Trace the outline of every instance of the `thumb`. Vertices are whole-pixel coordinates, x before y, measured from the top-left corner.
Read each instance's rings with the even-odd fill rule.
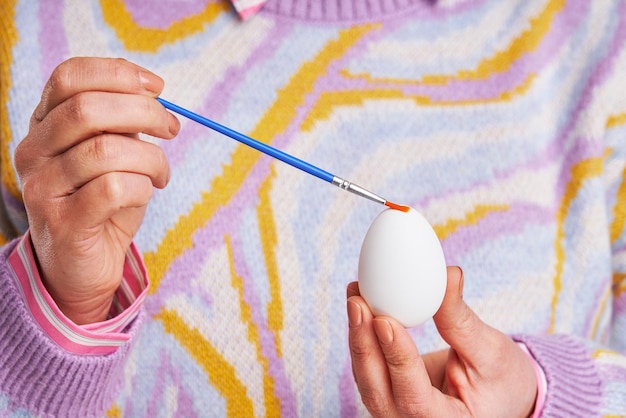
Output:
[[[489,360],[487,352],[484,348],[500,334],[494,329],[483,322],[464,301],[462,295],[463,291],[464,275],[460,267],[447,267],[447,289],[441,307],[434,316],[434,322],[442,338],[462,357],[467,361],[475,366]]]

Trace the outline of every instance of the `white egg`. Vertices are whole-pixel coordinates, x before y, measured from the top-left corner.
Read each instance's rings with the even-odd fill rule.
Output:
[[[360,293],[375,315],[386,315],[395,319],[408,328],[422,324],[436,313],[442,302],[445,293],[447,280],[446,263],[441,245],[433,229],[425,218],[413,208],[406,212],[399,210],[387,209],[378,215],[368,230],[364,239],[359,258],[358,277]]]

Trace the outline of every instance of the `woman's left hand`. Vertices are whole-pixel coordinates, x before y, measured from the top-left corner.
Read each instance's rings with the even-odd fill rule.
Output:
[[[374,417],[527,417],[533,412],[537,391],[537,382],[531,360],[512,339],[481,321],[462,299],[463,273],[459,267],[448,267],[448,280],[446,293],[441,307],[433,319],[441,336],[450,345],[450,349],[421,356],[409,333],[394,319],[387,317],[374,317],[367,304],[358,292],[358,282],[351,283],[347,290],[347,307],[349,323],[349,342],[354,377],[365,406]]]

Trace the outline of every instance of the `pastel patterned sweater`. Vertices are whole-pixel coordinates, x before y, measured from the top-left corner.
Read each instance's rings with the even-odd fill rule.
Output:
[[[347,340],[345,285],[356,279],[359,250],[365,231],[383,207],[342,191],[185,119],[176,140],[158,143],[166,152],[173,173],[169,186],[156,192],[128,257],[124,288],[120,289],[110,321],[80,328],[62,315],[41,284],[29,243],[28,226],[12,158],[49,75],[60,62],[75,55],[123,57],[158,73],[167,83],[161,96],[420,211],[433,226],[443,246],[447,264],[463,266],[466,301],[484,321],[522,342],[544,373],[546,393],[540,415],[550,417],[626,416],[626,0],[420,0],[352,2],[346,0],[235,2],[247,19],[241,19],[227,1],[61,0],[8,0],[0,2],[0,137],[2,262],[0,273],[0,416],[367,417],[352,377]],[[422,353],[446,347],[431,321],[409,331]]]

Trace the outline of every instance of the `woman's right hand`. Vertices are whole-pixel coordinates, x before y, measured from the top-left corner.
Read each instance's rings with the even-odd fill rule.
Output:
[[[175,138],[180,128],[180,122],[155,99],[161,93],[164,83],[158,76],[126,60],[101,58],[72,58],[59,65],[54,71],[44,89],[41,100],[31,117],[29,133],[15,150],[15,166],[21,182],[32,242],[44,285],[63,313],[78,325],[106,320],[115,291],[120,284],[127,250],[142,221],[154,187],[163,188],[169,182],[170,170],[164,152],[158,146],[139,139],[139,132],[165,139]]]

